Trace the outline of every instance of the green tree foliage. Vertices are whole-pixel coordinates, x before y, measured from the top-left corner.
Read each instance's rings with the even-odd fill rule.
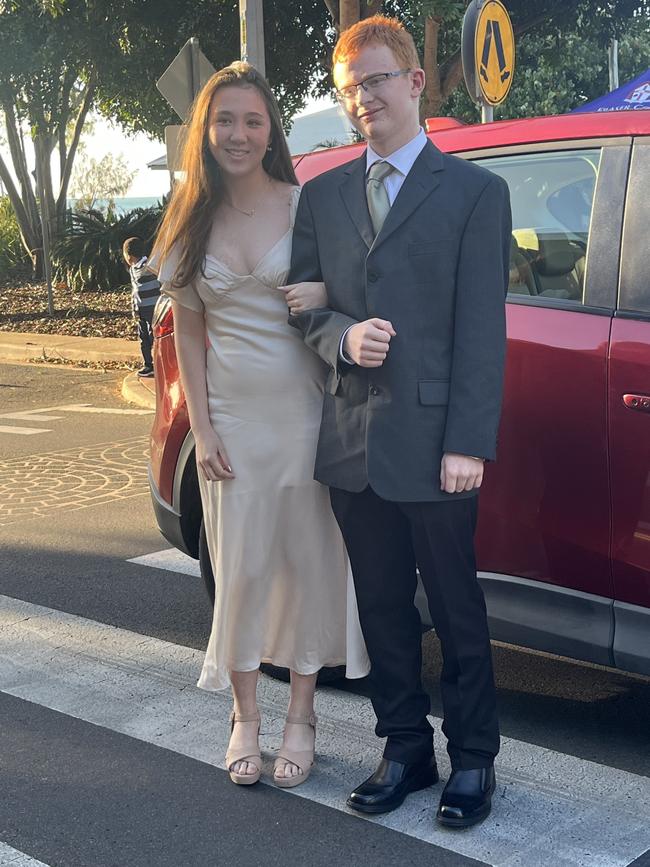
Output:
[[[164,124],[178,122],[154,84],[189,36],[199,36],[203,51],[217,69],[239,56],[238,0],[0,0],[0,110],[4,115],[14,179],[7,164],[0,159],[0,175],[14,209],[25,246],[37,265],[41,248],[40,209],[44,204],[53,237],[64,232],[67,194],[81,132],[91,107],[121,124],[127,134],[142,130],[161,138]],[[611,36],[622,32],[636,10],[648,14],[648,0],[506,0],[521,42],[514,92],[507,102],[508,114],[516,114],[519,100],[522,112],[544,110],[571,103],[574,92],[582,99],[602,91],[602,68],[583,62],[582,38],[598,47],[589,57],[604,57],[604,48]],[[267,73],[287,121],[311,94],[324,93],[330,88],[329,63],[343,2],[347,16],[357,8],[348,0],[264,0]],[[428,80],[424,114],[436,114],[461,99],[460,21],[468,0],[359,0],[359,16],[382,10],[398,16],[413,29],[423,53]],[[564,92],[557,86],[557,98],[540,102],[535,91],[549,95],[549,80],[556,84],[564,60]],[[34,144],[36,173],[42,180],[43,202],[37,192],[26,139]],[[581,69],[570,72],[571,51]],[[55,154],[59,173],[50,171],[51,156]],[[574,33],[574,42],[560,41],[567,33]],[[523,41],[534,32],[536,43]],[[461,112],[473,112],[467,103]]]
[[[0,110],[4,115],[14,179],[8,165],[0,158],[0,175],[16,214],[25,247],[39,269],[42,244],[40,222],[41,205],[49,216],[51,234],[56,238],[64,231],[66,203],[72,169],[85,119],[91,107],[121,123],[127,134],[142,130],[162,138],[164,124],[179,122],[156,89],[155,82],[188,38],[199,35],[202,48],[217,69],[239,57],[239,17],[237,0],[89,0],[0,0]],[[265,3],[267,70],[287,119],[300,107],[326,63],[330,18],[321,0],[269,0]],[[44,186],[43,203],[35,185],[34,167]],[[57,155],[58,177],[50,171],[51,155]],[[35,167],[26,142],[30,138],[35,150]]]
[[[111,291],[129,281],[122,253],[122,245],[127,238],[137,236],[150,243],[159,223],[162,211],[160,207],[145,209],[136,209],[118,218],[93,210],[83,213],[72,213],[70,230],[55,245],[52,258],[55,270],[55,281],[63,281],[74,293],[85,289]]]
[[[0,198],[0,281],[16,269],[27,266],[28,258],[21,241],[19,227],[12,207],[8,197],[4,196]]]
[[[517,58],[514,84],[504,108],[505,116],[548,113],[558,110],[561,103],[552,96],[546,102],[550,110],[545,110],[527,86],[522,89],[522,78],[537,81],[540,56],[548,58],[549,71],[544,82],[544,92],[554,94],[553,56],[555,50],[555,70],[559,69],[561,60],[567,73],[565,101],[574,106],[586,96],[595,96],[607,89],[607,46],[612,38],[627,33],[632,21],[641,31],[650,14],[650,2],[646,0],[535,0],[504,0],[512,20],[517,44]],[[427,75],[427,86],[422,104],[423,117],[449,113],[475,120],[479,117],[478,111],[474,110],[463,85],[461,53],[461,21],[470,0],[386,0],[383,5],[386,11],[401,18],[415,35]],[[582,42],[590,45],[590,73],[583,69],[582,87],[573,88],[570,69],[575,66],[576,84],[580,77],[581,47]],[[563,43],[563,36],[573,35],[573,43]],[[518,111],[518,101],[521,96],[526,107]],[[646,67],[650,61],[646,53]]]

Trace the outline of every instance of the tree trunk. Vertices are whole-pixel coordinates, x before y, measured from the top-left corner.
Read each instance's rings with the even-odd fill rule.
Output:
[[[14,211],[18,224],[22,242],[32,261],[32,268],[36,268],[35,251],[41,246],[40,227],[34,227],[6,165],[0,156],[0,176],[7,191],[8,197]]]
[[[66,155],[64,167],[61,176],[59,193],[56,204],[56,228],[57,234],[61,234],[65,228],[65,217],[67,205],[67,194],[73,165],[85,121],[93,100],[96,84],[96,80],[94,70],[85,90],[84,95],[75,123],[72,141]]]
[[[360,20],[360,0],[339,0],[339,32],[341,33]]]
[[[439,115],[443,101],[444,101],[438,59],[438,41],[441,24],[441,19],[427,16],[425,20],[425,26],[423,60],[423,68],[425,73],[426,81],[420,105],[420,115],[421,121],[428,117],[434,117]]]
[[[381,12],[382,6],[381,0],[323,0],[330,14],[338,37],[346,29],[359,21]]]

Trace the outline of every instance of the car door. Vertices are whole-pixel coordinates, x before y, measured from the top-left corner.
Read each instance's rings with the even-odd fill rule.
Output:
[[[496,465],[487,466],[477,537],[479,568],[487,599],[492,637],[611,665],[613,585],[610,564],[610,493],[607,444],[607,354],[618,276],[619,249],[630,140],[564,142],[518,148],[479,159],[480,164],[501,175],[509,183],[513,213],[513,233],[507,313],[508,347],[504,403]]]
[[[618,309],[613,321],[609,362],[609,404],[610,456],[612,487],[612,564],[615,596],[614,613],[615,620],[614,655],[616,663],[624,668],[650,674],[650,262],[648,256],[648,228],[650,224],[650,198],[647,193],[650,177],[650,138],[636,138],[633,148],[625,216]]]

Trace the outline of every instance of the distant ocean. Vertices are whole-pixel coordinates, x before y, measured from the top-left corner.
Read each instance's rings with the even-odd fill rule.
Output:
[[[121,215],[138,208],[147,208],[155,206],[160,202],[162,197],[117,197],[115,200],[116,211]],[[96,201],[95,206],[100,210],[105,210],[108,202],[100,199]],[[68,199],[68,206],[74,207],[74,199]]]

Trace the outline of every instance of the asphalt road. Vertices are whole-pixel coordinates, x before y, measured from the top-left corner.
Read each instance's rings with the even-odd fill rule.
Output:
[[[30,365],[0,365],[0,672],[0,751],[4,779],[0,810],[0,864],[92,865],[231,865],[431,864],[614,865],[650,864],[650,680],[504,646],[493,648],[503,736],[502,801],[484,827],[460,835],[436,830],[432,816],[439,789],[416,796],[387,820],[362,821],[342,807],[347,786],[361,779],[378,754],[363,681],[323,691],[319,697],[321,766],[306,785],[292,794],[261,785],[248,792],[232,786],[221,766],[228,696],[204,694],[193,687],[210,626],[210,612],[198,575],[128,561],[170,548],[156,530],[146,486],[146,448],[153,414],[134,412],[118,395],[123,374]],[[270,746],[279,738],[286,687],[266,677],[262,680]],[[425,682],[432,696],[432,715],[441,717],[437,683],[441,664],[435,637],[424,636]],[[437,727],[438,749],[444,764],[444,740]],[[581,805],[567,827],[564,819]]]

